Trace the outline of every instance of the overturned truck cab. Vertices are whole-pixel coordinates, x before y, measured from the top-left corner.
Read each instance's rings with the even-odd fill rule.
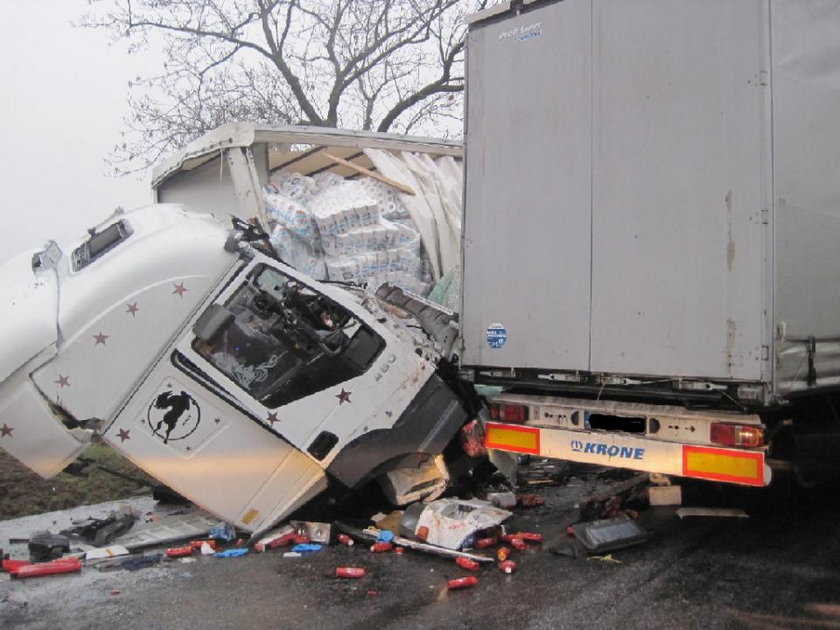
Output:
[[[241,530],[255,532],[270,526],[324,490],[331,478],[351,489],[394,470],[430,465],[468,419],[466,407],[436,370],[453,339],[431,339],[405,309],[383,304],[375,295],[357,287],[319,283],[282,263],[260,244],[253,230],[241,222],[231,231],[209,215],[195,214],[176,204],[161,204],[128,212],[116,212],[66,257],[56,245],[17,257],[1,268],[4,354],[0,370],[0,446],[45,478],[59,473],[97,435],[158,480]]]

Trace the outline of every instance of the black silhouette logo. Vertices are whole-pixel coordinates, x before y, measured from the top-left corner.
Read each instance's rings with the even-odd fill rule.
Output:
[[[168,390],[158,395],[148,411],[148,421],[153,434],[163,439],[164,443],[185,439],[196,430],[200,422],[200,410],[194,398],[183,390],[175,394],[173,390]]]

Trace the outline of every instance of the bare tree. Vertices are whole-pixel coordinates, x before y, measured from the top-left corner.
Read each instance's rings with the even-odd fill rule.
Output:
[[[121,144],[117,146],[110,160],[116,172],[132,172],[154,163],[164,154],[222,123],[240,120],[279,124],[300,124],[443,135],[461,115],[463,85],[464,15],[485,6],[488,0],[98,0],[81,23],[85,26],[108,29],[116,40],[128,40],[132,53],[151,45],[162,45],[167,61],[159,74],[131,82],[129,96],[130,114]]]

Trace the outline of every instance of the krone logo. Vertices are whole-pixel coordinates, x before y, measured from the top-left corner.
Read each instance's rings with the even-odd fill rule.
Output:
[[[576,452],[580,452],[583,448],[583,445],[581,441],[577,440],[572,440],[570,444],[572,451]]]
[[[153,434],[162,439],[165,444],[171,441],[181,440],[192,434],[198,427],[201,415],[200,410],[194,398],[183,390],[177,393],[170,389],[159,394],[149,408],[147,415],[148,422]]]

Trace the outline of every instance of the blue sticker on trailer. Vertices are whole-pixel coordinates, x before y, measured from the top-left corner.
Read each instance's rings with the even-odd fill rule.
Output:
[[[507,339],[507,329],[500,323],[494,323],[487,327],[486,336],[486,341],[491,348],[498,349],[504,345]]]

